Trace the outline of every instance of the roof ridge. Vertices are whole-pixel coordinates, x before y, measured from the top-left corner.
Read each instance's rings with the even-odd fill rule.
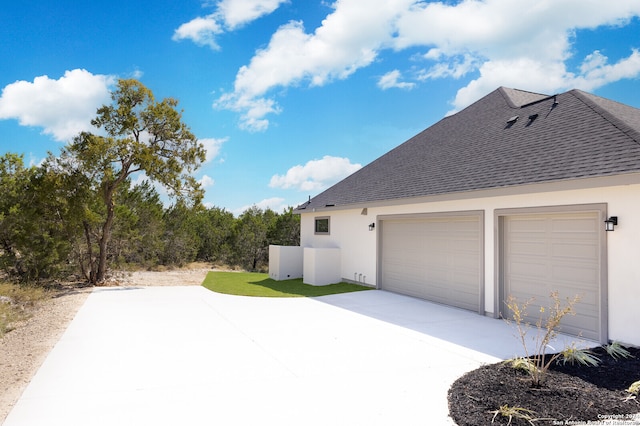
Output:
[[[511,108],[521,108],[528,105],[547,99],[553,96],[519,89],[509,88],[502,86],[497,89],[502,95],[505,99]]]
[[[601,103],[599,103],[592,98],[596,98],[604,102],[617,104],[625,108],[634,108],[627,105],[614,101],[577,89],[573,89],[566,93],[573,95],[581,101],[595,112],[611,123],[615,127],[628,136],[637,144],[640,145],[640,130],[635,128],[626,121],[620,118],[613,112]],[[638,114],[640,117],[640,110],[638,110]]]

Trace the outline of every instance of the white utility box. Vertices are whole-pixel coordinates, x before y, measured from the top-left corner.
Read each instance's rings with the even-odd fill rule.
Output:
[[[341,274],[341,269],[340,248],[310,248],[306,247],[304,250],[304,266],[303,273],[304,283],[318,286],[338,283],[342,281]]]
[[[269,245],[269,275],[271,279],[278,281],[299,278],[303,277],[303,248],[299,246],[289,246]]]

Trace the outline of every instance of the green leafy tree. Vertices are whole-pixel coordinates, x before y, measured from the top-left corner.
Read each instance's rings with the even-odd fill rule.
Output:
[[[116,216],[116,206],[119,192],[125,183],[134,173],[144,172],[149,180],[158,182],[168,189],[169,194],[187,202],[198,203],[202,197],[201,187],[190,174],[205,160],[205,150],[182,120],[181,112],[176,109],[178,101],[169,97],[157,102],[151,91],[136,80],[118,80],[117,87],[112,93],[112,103],[98,109],[96,118],[90,122],[103,134],[82,133],[63,149],[60,157],[56,160],[59,166],[66,170],[68,176],[82,175],[88,189],[99,196],[103,210],[97,211],[87,206],[85,212],[90,221],[85,221],[86,229],[85,235],[89,260],[89,279],[94,284],[103,282],[107,271],[108,249]],[[90,225],[96,221],[100,224],[96,233]],[[97,255],[93,255],[93,246],[97,245]]]
[[[67,271],[70,248],[66,218],[69,206],[58,176],[47,172],[45,168],[24,167],[22,156],[9,153],[0,158],[0,265],[5,272],[23,281],[33,282],[41,279],[55,277]]]
[[[252,208],[248,209],[239,216],[236,222],[235,233],[235,250],[236,262],[244,268],[250,270],[254,271],[265,265],[268,260],[268,232],[275,220],[276,215],[272,210],[268,209],[264,211],[254,205]]]
[[[276,216],[276,218],[268,232],[268,236],[269,244],[288,246],[296,246],[300,244],[300,215],[294,214],[292,207],[289,207],[280,214]]]
[[[165,211],[164,216],[165,231],[163,236],[164,248],[164,252],[162,258],[162,263],[167,266],[174,265],[183,265],[187,263],[195,261],[200,243],[200,239],[196,227],[196,210],[192,207],[188,206],[183,203],[177,203]]]
[[[235,222],[235,218],[232,213],[223,209],[217,207],[213,207],[208,209],[203,209],[198,212],[195,218],[195,226],[197,234],[199,237],[199,245],[196,257],[199,261],[230,263],[233,258],[232,247],[233,249],[233,231]]]
[[[119,266],[135,265],[148,267],[157,265],[160,261],[164,248],[162,237],[164,232],[164,223],[163,219],[164,209],[158,193],[152,185],[146,181],[141,184],[132,187],[128,180],[123,186],[116,207],[116,218],[111,242],[109,246],[109,258]]]
[[[23,205],[22,198],[27,190],[34,171],[24,167],[23,157],[17,154],[7,153],[0,160],[0,263],[3,269],[12,275],[20,274],[21,264],[21,249],[19,241],[25,218],[22,211]]]

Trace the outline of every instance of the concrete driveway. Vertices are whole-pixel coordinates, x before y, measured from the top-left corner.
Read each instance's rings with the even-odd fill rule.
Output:
[[[447,389],[456,378],[476,367],[521,353],[513,329],[502,321],[408,297],[381,291],[369,291],[313,298],[252,298],[217,294],[200,287],[127,287],[94,289],[5,421],[4,426],[53,425],[69,426],[118,425],[438,425],[453,424],[448,416]]]

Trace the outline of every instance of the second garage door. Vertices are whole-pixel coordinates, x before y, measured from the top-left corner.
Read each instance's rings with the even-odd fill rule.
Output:
[[[382,220],[380,276],[382,289],[400,293],[479,312],[483,311],[481,304],[482,266],[482,214],[470,214],[460,216],[392,218]]]
[[[512,295],[520,302],[532,300],[527,320],[535,324],[540,314],[540,306],[550,306],[549,294],[556,290],[564,304],[567,298],[580,297],[580,301],[575,305],[575,315],[567,315],[561,323],[563,332],[595,340],[606,340],[606,330],[603,326],[606,306],[603,302],[602,263],[602,222],[598,212],[564,212],[558,213],[505,216],[503,222],[503,298]]]

